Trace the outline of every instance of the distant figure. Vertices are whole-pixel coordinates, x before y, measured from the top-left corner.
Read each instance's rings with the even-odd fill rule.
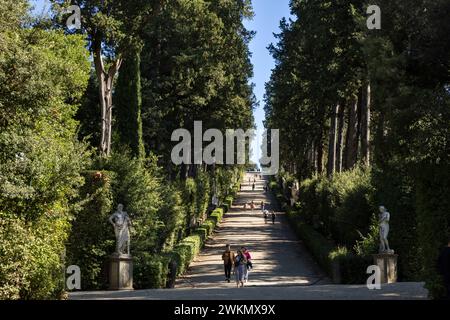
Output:
[[[244,270],[244,282],[247,283],[248,281],[249,270],[253,268],[253,266],[251,260],[252,258],[250,253],[246,247],[242,247],[241,250],[246,259],[247,262],[245,267]]]
[[[255,206],[255,205],[253,200],[252,200],[250,205],[251,207],[251,208],[252,214]]]
[[[240,191],[242,191],[242,184],[240,184],[239,189],[240,187]]]
[[[269,217],[269,211],[268,210],[264,210],[264,216],[265,222],[267,225],[267,221]]]
[[[252,191],[255,191],[255,183],[253,183],[252,186]]]
[[[242,251],[240,249],[235,257],[234,264],[236,279],[236,283],[238,288],[240,287],[238,286],[244,287],[244,274],[247,263],[246,259]]]
[[[244,210],[248,209],[247,208],[247,203],[245,201],[244,206]]]
[[[272,223],[275,224],[275,221],[276,217],[275,212],[272,211],[271,217],[272,219]]]
[[[227,243],[225,252],[223,252],[222,257],[222,258],[224,265],[225,277],[227,282],[230,283],[231,273],[232,268],[234,264],[235,259],[235,255],[231,250],[231,246],[228,244]]]
[[[264,211],[265,209],[265,202],[263,201],[261,201],[261,210]]]
[[[444,283],[443,283],[446,288],[447,294],[446,299],[450,301],[450,239],[449,237],[447,247],[444,248],[440,254],[438,261],[438,263],[439,273],[442,275]]]

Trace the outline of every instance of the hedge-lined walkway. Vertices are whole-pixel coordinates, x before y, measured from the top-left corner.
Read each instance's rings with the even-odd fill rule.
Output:
[[[260,209],[260,201],[270,203],[273,199],[263,192],[264,180],[257,179],[255,192],[247,180],[250,178],[253,184],[253,174],[246,174],[241,191],[236,198],[231,209],[226,215],[212,239],[208,240],[204,249],[191,265],[188,272],[177,281],[176,288],[220,288],[235,287],[235,283],[225,283],[221,255],[227,242],[232,245],[232,250],[235,251],[243,245],[248,247],[252,255],[254,268],[250,275],[250,280],[247,286],[269,286],[308,285],[327,282],[322,273],[290,228],[285,220],[284,213],[278,213],[275,225],[270,221],[265,222]],[[253,200],[258,204],[253,214],[250,209],[244,210],[243,205]],[[270,204],[267,209],[273,209]]]
[[[162,289],[154,290],[79,292],[71,293],[69,297],[74,300],[132,299],[167,300],[309,300],[324,299],[359,300],[427,299],[427,293],[423,283],[402,283],[383,285],[381,290],[368,290],[365,285],[331,285],[287,224],[284,214],[277,212],[277,220],[274,226],[271,222],[266,225],[259,209],[252,214],[249,210],[242,210],[243,203],[253,200],[270,202],[274,200],[271,195],[263,194],[263,180],[257,181],[257,189],[253,193],[246,177],[242,192],[239,193],[231,209],[212,238],[208,240],[204,249],[191,265],[188,272],[177,281],[176,289]],[[242,243],[251,250],[255,269],[250,275],[250,282],[245,289],[235,289],[235,283],[228,284],[224,280],[221,257],[221,253],[226,243],[230,243],[235,251]]]

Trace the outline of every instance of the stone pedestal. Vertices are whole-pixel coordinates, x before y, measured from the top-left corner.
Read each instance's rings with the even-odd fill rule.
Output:
[[[109,280],[109,290],[133,290],[133,266],[132,257],[129,255],[122,255],[114,254],[110,257]]]
[[[377,254],[373,255],[374,261],[374,265],[376,265],[380,268],[381,274],[381,284],[388,284],[397,282],[397,263],[398,255],[385,253],[383,254]]]

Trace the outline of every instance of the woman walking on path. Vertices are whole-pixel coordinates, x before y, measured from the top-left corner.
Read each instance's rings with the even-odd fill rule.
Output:
[[[234,264],[235,259],[235,255],[234,254],[231,250],[231,246],[228,244],[227,243],[225,252],[223,252],[222,257],[222,259],[224,263],[224,268],[226,280],[229,284],[231,276],[231,271]]]
[[[247,283],[248,281],[249,270],[253,268],[251,260],[252,259],[251,256],[250,252],[248,251],[246,247],[242,247],[241,250],[247,262],[244,271],[244,282]]]
[[[234,263],[237,287],[239,288],[239,285],[244,288],[244,273],[246,268],[247,262],[246,258],[241,250],[238,250]]]

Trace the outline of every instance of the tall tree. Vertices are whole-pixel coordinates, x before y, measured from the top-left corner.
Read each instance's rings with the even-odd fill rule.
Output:
[[[108,156],[111,152],[113,99],[114,80],[122,64],[124,53],[137,42],[144,27],[159,10],[164,0],[149,1],[141,0],[121,1],[123,0],[51,0],[57,13],[71,5],[78,5],[81,11],[82,23],[81,32],[87,34],[90,49],[92,53],[96,74],[98,79],[99,95],[102,119],[100,149],[102,155]]]
[[[115,123],[117,130],[118,140],[121,145],[128,146],[131,150],[132,154],[137,157],[145,157],[145,152],[142,134],[142,125],[141,110],[142,104],[141,89],[140,50],[136,49],[129,52],[124,58],[123,65],[119,74],[115,91],[115,106],[116,110]]]

